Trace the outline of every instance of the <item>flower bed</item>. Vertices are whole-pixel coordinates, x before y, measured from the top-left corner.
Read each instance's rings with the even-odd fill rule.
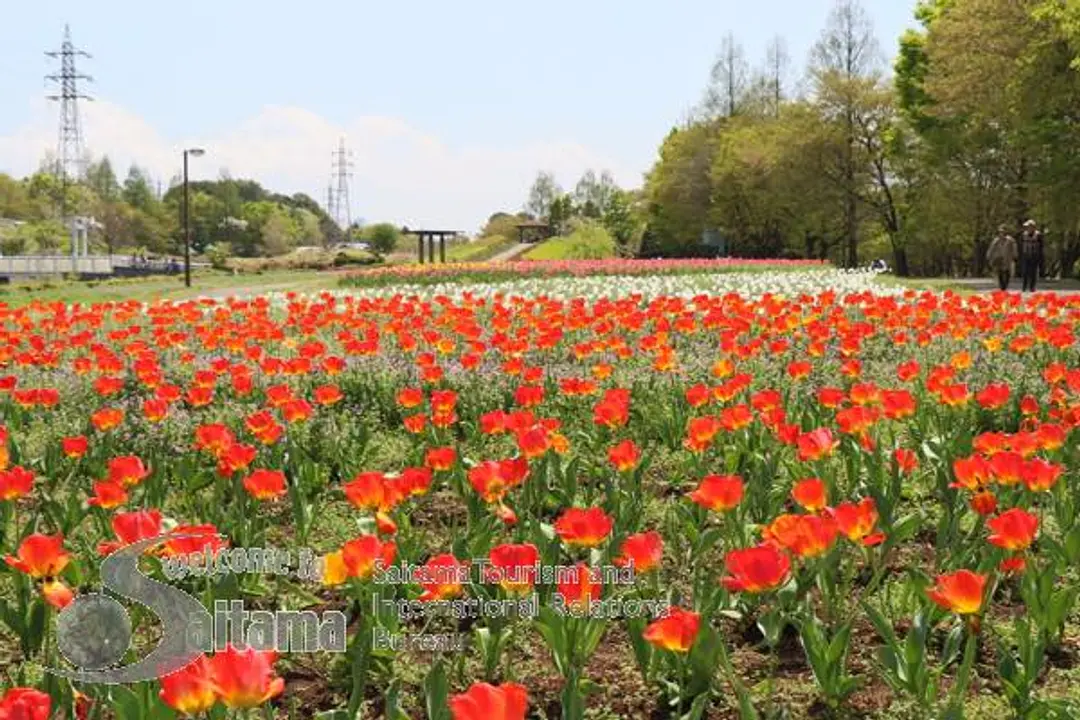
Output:
[[[511,281],[531,277],[645,276],[794,269],[799,270],[828,267],[824,262],[809,260],[766,260],[723,258],[719,259],[670,259],[648,260],[618,259],[595,260],[533,261],[520,260],[498,263],[483,262],[479,263],[418,264],[386,266],[348,273],[342,280],[343,286],[366,287],[384,285],[443,283],[450,282],[474,282]]]
[[[869,276],[826,271],[670,277],[550,278],[440,293],[399,288],[230,300],[0,308],[0,468],[0,717],[44,717],[108,711],[121,718],[166,717],[168,712],[241,717],[255,706],[276,717],[586,718],[811,716],[934,717],[966,711],[971,717],[1075,716],[1080,545],[1080,369],[1075,348],[1080,299],[1047,294],[960,296],[906,291],[872,292]],[[218,628],[217,602],[238,601],[251,613],[175,673],[139,684],[75,683],[44,671],[111,650],[94,639],[118,630],[93,614],[105,556],[144,555],[143,571],[203,605]],[[272,653],[251,626],[310,610],[318,631]],[[134,626],[128,665],[147,655],[165,630],[149,609],[125,600]],[[92,619],[68,629],[74,608]]]

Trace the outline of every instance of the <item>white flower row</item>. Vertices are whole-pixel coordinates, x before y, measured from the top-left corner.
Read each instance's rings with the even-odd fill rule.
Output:
[[[876,281],[877,273],[871,270],[828,269],[641,276],[609,276],[534,278],[494,283],[445,283],[429,285],[406,284],[332,291],[335,295],[371,298],[399,295],[428,299],[438,296],[458,299],[467,294],[477,298],[494,296],[532,298],[543,296],[563,300],[576,297],[595,298],[614,298],[640,295],[645,299],[666,296],[689,298],[699,295],[720,295],[736,293],[749,299],[757,299],[767,294],[792,298],[801,294],[814,295],[831,290],[841,296],[871,291],[881,295],[901,295],[904,288],[884,286]]]

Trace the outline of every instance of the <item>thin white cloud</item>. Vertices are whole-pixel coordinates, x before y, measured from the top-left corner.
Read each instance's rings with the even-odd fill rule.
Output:
[[[298,107],[268,106],[232,130],[201,138],[165,138],[134,112],[106,101],[81,104],[85,144],[95,157],[108,154],[121,179],[132,162],[145,168],[165,186],[180,172],[180,150],[186,146],[204,146],[208,155],[193,161],[189,173],[196,179],[216,178],[224,168],[234,177],[254,178],[271,190],[284,193],[305,192],[323,204],[331,177],[331,155],[344,135],[354,163],[350,192],[353,218],[362,217],[369,222],[385,220],[414,227],[426,226],[475,231],[493,211],[519,209],[538,170],[549,170],[569,190],[585,169],[609,169],[621,186],[639,186],[643,168],[630,169],[577,143],[549,141],[513,148],[486,146],[453,146],[397,117],[363,116],[341,127],[312,112]],[[29,103],[28,121],[9,135],[0,135],[0,171],[23,175],[33,172],[46,152],[56,148],[56,107],[38,99]]]

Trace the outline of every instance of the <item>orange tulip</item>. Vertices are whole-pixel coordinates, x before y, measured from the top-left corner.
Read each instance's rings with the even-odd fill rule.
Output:
[[[693,452],[698,453],[702,452],[710,446],[722,427],[720,419],[714,416],[705,416],[691,419],[688,424],[687,437],[684,443],[687,448]]]
[[[63,538],[62,534],[48,535],[36,533],[25,538],[20,545],[15,556],[5,556],[5,562],[15,569],[36,579],[52,579],[59,575],[71,560],[71,555],[63,547]]]
[[[96,429],[102,433],[115,428],[123,421],[124,415],[123,411],[115,408],[104,408],[97,411],[91,415],[91,422]]]
[[[387,567],[392,564],[396,556],[397,549],[395,543],[388,541],[384,542],[374,535],[364,535],[346,542],[339,551],[340,569],[344,574],[335,582],[326,582],[326,584],[338,584],[346,578],[354,578],[365,580],[371,577],[376,570]]]
[[[197,525],[178,525],[171,531],[170,536],[176,536],[163,542],[161,554],[165,556],[184,556],[206,552],[215,553],[228,545],[228,541],[220,537],[217,529],[212,523]]]
[[[315,402],[320,405],[325,407],[334,405],[341,401],[344,397],[339,387],[335,385],[323,385],[316,388],[313,395]]]
[[[666,615],[647,626],[643,633],[643,638],[651,644],[663,649],[679,653],[686,653],[690,651],[697,637],[700,625],[700,617],[698,613],[677,608],[671,608]]]
[[[1051,490],[1060,478],[1064,470],[1062,466],[1051,463],[1041,458],[1038,458],[1025,462],[1022,471],[1022,480],[1030,492],[1047,492]]]
[[[871,546],[879,544],[886,538],[882,532],[872,532],[879,516],[872,498],[865,498],[857,504],[851,503],[842,503],[832,510],[831,514],[841,532],[851,541],[860,543],[865,546]]]
[[[804,558],[820,556],[829,550],[835,541],[839,530],[832,517],[812,515],[781,515],[763,530],[764,539],[768,542],[774,543]]]
[[[974,494],[968,502],[973,511],[982,516],[988,516],[994,514],[997,509],[997,499],[993,492],[987,491],[982,491]]]
[[[928,597],[937,604],[952,612],[963,615],[974,614],[981,610],[983,603],[983,598],[987,577],[965,569],[953,573],[939,575],[934,586],[927,591]]]

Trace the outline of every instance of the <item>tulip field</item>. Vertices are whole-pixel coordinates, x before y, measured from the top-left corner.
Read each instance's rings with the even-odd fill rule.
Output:
[[[938,293],[877,284],[873,275],[812,267],[758,267],[747,273],[704,266],[689,272],[574,272],[459,284],[445,277],[305,294],[80,305],[34,303],[0,310],[0,720],[230,718],[443,720],[793,718],[1080,718],[1080,352],[1080,295]],[[343,614],[341,646],[297,652],[230,641],[162,678],[131,684],[79,683],[49,671],[72,666],[58,639],[58,619],[84,595],[102,591],[102,560],[132,543],[161,536],[139,569],[203,602],[241,601],[246,609]],[[248,548],[313,551],[316,573],[229,571],[175,576],[179,563]],[[124,599],[133,639],[119,666],[139,661],[162,639],[160,618]]]

